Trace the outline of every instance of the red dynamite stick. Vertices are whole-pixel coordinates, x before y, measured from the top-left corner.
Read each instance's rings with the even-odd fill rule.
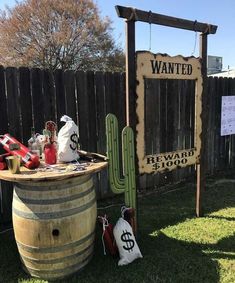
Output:
[[[13,155],[16,155],[21,157],[24,165],[25,167],[31,169],[36,168],[38,167],[40,163],[39,158],[38,156],[30,152],[30,151],[27,147],[22,144],[16,139],[8,134],[4,134],[6,135],[0,136],[0,142],[3,146],[4,149],[8,152]]]
[[[114,256],[117,254],[118,250],[116,245],[115,242],[113,234],[113,226],[110,222],[109,224],[105,215],[104,217],[98,216],[98,219],[100,223],[101,224],[103,229],[103,233],[102,235],[105,247],[113,257]]]
[[[7,168],[7,166],[6,162],[2,161],[0,161],[0,170],[3,170]]]
[[[114,256],[118,253],[118,249],[114,238],[113,231],[113,225],[109,223],[107,227],[106,226],[107,233],[108,233],[112,243],[112,245],[109,245],[108,249],[109,249],[111,255]]]

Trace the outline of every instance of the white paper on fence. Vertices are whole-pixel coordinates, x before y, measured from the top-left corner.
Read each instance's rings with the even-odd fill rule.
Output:
[[[78,148],[78,140],[79,138],[78,127],[71,118],[65,115],[61,118],[62,121],[66,121],[65,125],[62,127],[58,133],[58,137],[57,141],[58,145],[58,161],[61,162],[70,162],[78,159],[79,157],[77,150]]]
[[[235,96],[222,96],[221,109],[221,136],[230,135],[235,134]]]
[[[113,230],[113,232],[117,246],[119,251],[120,259],[118,263],[119,266],[126,265],[138,258],[142,258],[142,255],[138,246],[135,239],[131,225],[125,220],[123,218],[119,218]]]

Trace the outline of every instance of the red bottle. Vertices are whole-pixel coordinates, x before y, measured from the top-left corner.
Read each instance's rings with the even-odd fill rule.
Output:
[[[56,147],[54,143],[47,143],[44,147],[45,163],[48,164],[56,164],[57,160],[57,154]]]

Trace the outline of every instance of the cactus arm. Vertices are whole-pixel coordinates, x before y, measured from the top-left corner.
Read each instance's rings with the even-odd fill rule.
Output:
[[[123,193],[125,189],[125,184],[124,179],[120,177],[120,173],[119,154],[119,142],[118,129],[118,125],[117,118],[112,114],[108,114],[106,117],[106,127],[107,149],[107,155],[109,162],[109,174],[110,186],[113,192],[119,194],[119,193]]]

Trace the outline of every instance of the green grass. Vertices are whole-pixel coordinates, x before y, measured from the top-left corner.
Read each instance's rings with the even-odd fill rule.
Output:
[[[101,239],[101,228],[97,227],[95,251],[92,261],[78,274],[62,282],[75,283],[91,282],[118,283],[146,282],[201,283],[235,283],[235,182],[221,182],[210,179],[203,198],[204,217],[195,218],[195,184],[189,184],[179,187],[179,190],[163,194],[153,194],[139,198],[139,225],[137,241],[144,258],[139,259],[127,266],[117,267],[118,258],[103,255]],[[12,233],[8,232],[0,235],[0,282],[13,283],[17,282],[26,283],[43,283],[48,281],[33,279],[24,273],[21,267],[18,253]],[[120,197],[115,199],[97,203],[101,207],[114,203],[118,205],[105,209],[99,209],[98,214],[107,213],[114,224],[120,215]]]

